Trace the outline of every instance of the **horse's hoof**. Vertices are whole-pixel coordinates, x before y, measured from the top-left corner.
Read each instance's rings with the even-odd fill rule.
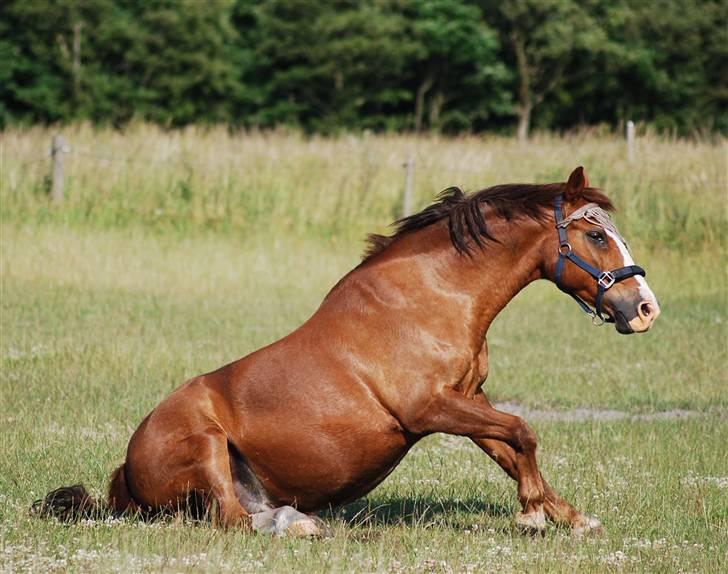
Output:
[[[572,536],[581,537],[587,534],[600,534],[604,531],[601,523],[595,516],[582,515],[574,524],[572,528]]]
[[[294,522],[289,525],[286,531],[286,535],[297,537],[319,537],[323,536],[323,530],[315,519],[307,516],[305,519],[301,519]]]
[[[543,509],[538,509],[540,510],[528,513],[518,512],[515,519],[516,525],[519,531],[524,534],[532,535],[543,534],[546,528],[546,521]]]
[[[252,524],[255,531],[266,534],[272,534],[280,536],[286,535],[299,537],[318,536],[323,536],[323,529],[318,520],[298,511],[290,506],[282,507],[257,513],[252,515]]]

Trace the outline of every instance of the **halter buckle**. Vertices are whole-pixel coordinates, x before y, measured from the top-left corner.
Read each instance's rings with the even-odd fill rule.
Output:
[[[591,320],[593,325],[598,327],[603,325],[605,322],[604,318],[598,316],[596,313],[592,315],[592,319]]]
[[[601,273],[598,279],[598,283],[602,288],[606,290],[610,288],[615,282],[615,278],[613,274],[609,270]]]
[[[558,250],[559,254],[565,256],[572,252],[572,247],[569,242],[565,242],[560,244]]]

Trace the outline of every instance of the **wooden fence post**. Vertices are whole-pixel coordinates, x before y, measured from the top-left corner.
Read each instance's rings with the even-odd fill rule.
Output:
[[[406,169],[406,175],[404,192],[403,197],[403,212],[402,210],[403,217],[406,217],[412,213],[412,196],[414,172],[415,156],[414,152],[410,152],[404,166]]]
[[[53,137],[51,149],[51,153],[53,166],[52,177],[51,196],[51,200],[55,203],[59,204],[63,202],[64,194],[64,154],[66,151],[66,145],[63,136],[58,134]]]
[[[626,126],[627,150],[627,158],[630,163],[634,161],[635,157],[635,125],[633,121],[629,120]]]

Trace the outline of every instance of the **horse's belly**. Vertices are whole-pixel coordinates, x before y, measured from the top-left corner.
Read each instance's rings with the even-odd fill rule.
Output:
[[[296,429],[294,425],[277,433],[266,433],[265,444],[258,444],[256,440],[246,441],[241,450],[254,473],[261,482],[270,498],[281,504],[291,504],[304,511],[311,511],[350,501],[366,494],[384,479],[397,465],[413,444],[400,429],[383,430],[379,424],[367,425],[358,420],[359,426],[350,422],[340,428],[335,424],[330,428]]]

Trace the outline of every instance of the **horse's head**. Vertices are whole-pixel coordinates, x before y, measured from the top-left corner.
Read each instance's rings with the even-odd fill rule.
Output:
[[[553,235],[558,249],[554,250],[554,280],[561,289],[573,296],[588,313],[595,314],[586,304],[595,306],[597,321],[603,317],[608,321],[614,321],[618,332],[625,334],[647,331],[661,312],[655,296],[644,278],[644,271],[634,263],[625,242],[604,210],[584,197],[584,190],[589,185],[583,167],[578,167],[571,174],[561,197],[557,198],[554,210],[557,228]]]

